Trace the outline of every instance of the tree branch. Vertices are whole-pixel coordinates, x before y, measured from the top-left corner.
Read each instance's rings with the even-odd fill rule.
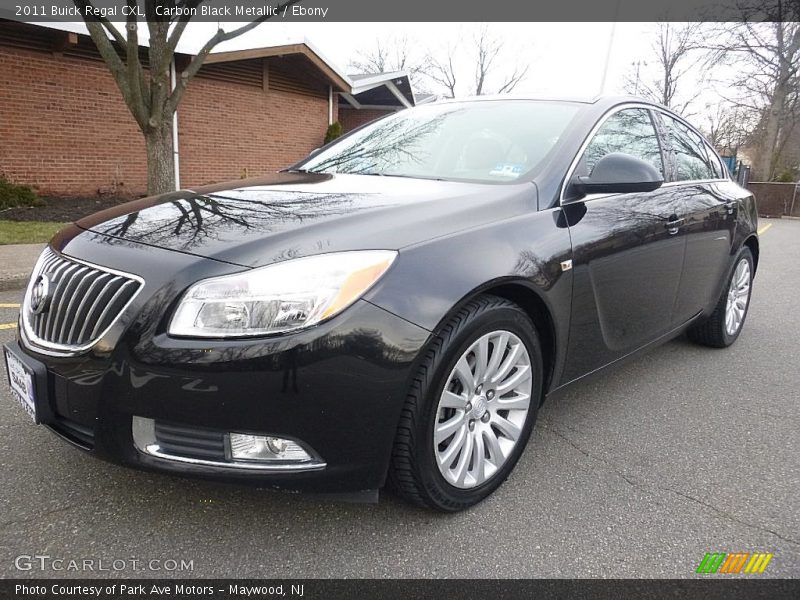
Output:
[[[149,114],[149,106],[145,99],[144,93],[147,85],[139,58],[138,25],[135,10],[132,14],[128,15],[126,21],[127,34],[128,38],[126,48],[126,74],[132,102],[137,109],[132,111],[138,123],[147,122]],[[126,0],[129,8],[136,8],[136,0]]]
[[[427,60],[430,65],[430,72],[426,75],[434,82],[444,87],[448,90],[450,99],[455,97],[456,77],[453,61],[453,55],[456,48],[448,48],[447,63],[441,62],[430,55]]]
[[[127,45],[126,38],[121,33],[106,17],[101,16],[97,16],[92,19],[100,23],[108,32],[113,37],[114,41],[122,47],[123,51],[127,51]],[[81,9],[83,15],[85,15],[88,7],[95,8],[90,0],[74,0],[75,6]],[[96,11],[92,11],[92,14],[96,15]]]
[[[520,71],[518,67],[504,84],[499,88],[497,93],[499,94],[512,92],[517,85],[525,78],[529,69],[529,65],[527,65]]]
[[[167,52],[171,57],[174,53],[178,43],[188,23],[190,22],[192,9],[196,9],[202,0],[188,0],[185,6],[186,10],[178,19],[168,39],[167,46]]]
[[[214,47],[223,42],[228,41],[250,31],[262,23],[270,19],[273,14],[267,14],[237,29],[227,32],[221,29],[204,45],[182,73],[165,105],[165,109],[169,115],[176,109],[187,87],[188,83],[199,70]],[[276,13],[281,14],[284,9],[296,4],[302,0],[288,0],[276,7]]]
[[[90,35],[103,59],[106,63],[129,109],[139,125],[143,127],[147,120],[143,112],[141,102],[137,102],[137,93],[132,89],[128,69],[113,44],[108,38],[106,32],[110,30],[102,24],[102,20],[86,20],[85,23]],[[126,53],[130,52],[131,45],[138,53],[138,45],[128,43],[109,22],[108,26],[122,39],[122,46]],[[87,8],[94,8],[90,0],[74,0],[74,4],[86,14]]]

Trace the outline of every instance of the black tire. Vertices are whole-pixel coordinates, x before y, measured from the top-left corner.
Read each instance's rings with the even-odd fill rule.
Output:
[[[543,374],[541,349],[535,326],[525,312],[514,303],[494,296],[484,295],[466,304],[438,333],[428,347],[411,385],[401,416],[393,449],[388,483],[404,498],[414,504],[446,512],[455,512],[471,507],[484,499],[497,489],[510,474],[524,449],[534,424],[541,401]],[[436,463],[433,439],[433,428],[436,421],[438,401],[446,381],[456,362],[472,343],[486,333],[502,329],[510,331],[520,338],[529,354],[533,379],[530,406],[518,442],[500,469],[482,485],[468,489],[457,488],[445,480]]]
[[[749,248],[745,246],[737,256],[727,279],[720,298],[712,314],[701,322],[689,328],[687,332],[689,339],[696,343],[710,347],[719,348],[726,348],[735,342],[744,326],[749,308],[752,293],[753,269],[754,264],[752,254]],[[747,260],[749,266],[750,276],[750,286],[743,318],[736,332],[732,335],[727,332],[725,320],[728,295],[732,280],[735,274],[737,265],[743,260]]]

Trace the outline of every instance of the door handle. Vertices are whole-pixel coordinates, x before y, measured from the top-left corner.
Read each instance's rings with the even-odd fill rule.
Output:
[[[672,218],[663,225],[667,228],[669,234],[674,235],[678,233],[680,227],[685,224],[685,218]]]
[[[727,200],[724,205],[728,213],[732,215],[734,212],[736,207],[736,203],[732,200]]]

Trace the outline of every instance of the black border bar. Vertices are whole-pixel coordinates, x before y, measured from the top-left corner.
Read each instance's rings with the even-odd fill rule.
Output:
[[[498,0],[489,3],[484,0],[330,0],[290,0],[291,6],[284,6],[288,0],[203,0],[190,20],[204,22],[248,22],[267,14],[270,22],[524,22],[696,21],[722,22],[733,21],[800,21],[800,2],[796,0],[672,0],[656,2],[648,0]],[[72,0],[0,0],[0,18],[29,22],[55,21],[60,22],[80,21],[84,16]],[[88,17],[94,19],[107,18],[113,21],[124,21],[127,0],[92,0],[91,5],[99,12]],[[181,0],[156,0],[159,13],[165,18],[178,18],[172,7],[182,4]],[[138,0],[143,15],[144,0]]]
[[[770,600],[795,599],[800,597],[800,580],[762,579],[735,579],[715,576],[701,579],[673,580],[571,580],[567,579],[541,580],[305,580],[166,580],[162,579],[116,580],[45,579],[33,580],[0,580],[0,598],[51,600],[105,600],[121,598],[142,600],[199,599],[238,600],[281,598],[309,600],[354,600],[360,598],[398,600],[434,599],[439,600],[570,598],[612,600],[628,598],[661,600],[682,598]]]

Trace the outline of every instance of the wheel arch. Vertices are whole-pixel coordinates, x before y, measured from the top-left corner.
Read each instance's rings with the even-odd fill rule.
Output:
[[[477,487],[455,491],[479,493],[474,500],[469,496],[455,496],[436,483],[440,479],[447,486],[442,469],[436,470],[437,459],[432,453],[440,442],[431,437],[431,418],[435,427],[438,410],[438,400],[432,393],[441,390],[442,381],[439,374],[443,373],[446,381],[447,371],[442,372],[440,368],[448,366],[452,356],[447,353],[449,349],[465,351],[454,344],[464,344],[461,336],[469,333],[469,316],[482,318],[481,327],[493,328],[490,309],[499,308],[508,311],[511,302],[530,316],[542,350],[543,369],[551,369],[554,362],[551,353],[546,350],[552,334],[545,325],[550,313],[545,302],[526,282],[504,280],[482,285],[465,296],[444,315],[433,329],[430,338],[418,356],[428,355],[416,369],[416,380],[411,388],[399,419],[387,474],[388,483],[405,498],[419,505],[449,512],[462,509],[482,499],[502,483],[513,468],[522,451],[535,422],[536,410],[530,406],[533,417],[527,416],[522,432],[524,436],[514,447],[510,459],[500,466],[506,473],[488,479]],[[545,388],[547,379],[546,374],[540,384]],[[510,321],[518,328],[518,317]],[[488,491],[479,495],[489,485]],[[475,338],[467,340],[470,344]]]
[[[489,282],[473,290],[457,302],[439,322],[433,332],[439,331],[461,308],[466,303],[482,295],[494,295],[510,301],[518,305],[529,317],[535,326],[542,348],[543,370],[545,374],[545,379],[543,387],[543,400],[550,390],[554,377],[557,360],[557,352],[562,346],[558,340],[552,312],[543,295],[529,281],[509,278]]]
[[[758,268],[759,258],[759,241],[757,235],[753,234],[746,238],[743,243],[743,247],[748,247],[753,255],[753,274],[754,276]]]

